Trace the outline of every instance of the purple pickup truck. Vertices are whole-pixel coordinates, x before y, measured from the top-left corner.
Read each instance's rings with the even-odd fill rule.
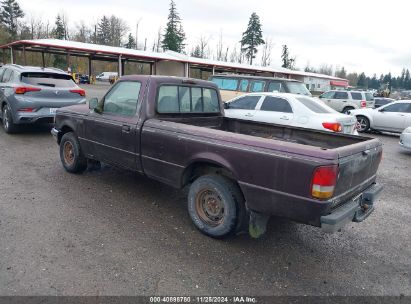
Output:
[[[123,77],[115,83],[101,100],[91,99],[88,105],[80,105],[62,108],[57,111],[55,125],[52,131],[59,145],[62,164],[68,172],[77,173],[84,171],[88,165],[102,162],[134,171],[177,188],[189,187],[187,203],[188,212],[195,226],[202,232],[211,237],[222,238],[247,229],[253,238],[264,234],[269,216],[281,217],[306,224],[320,227],[326,232],[338,231],[349,222],[361,222],[373,212],[375,201],[382,188],[376,181],[377,170],[382,156],[382,143],[377,139],[270,124],[239,120],[226,118],[217,86],[212,82],[176,77],[135,75]]]

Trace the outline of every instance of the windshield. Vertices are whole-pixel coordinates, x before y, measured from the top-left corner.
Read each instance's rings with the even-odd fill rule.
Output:
[[[289,93],[298,94],[302,95],[311,96],[311,94],[310,92],[303,83],[297,82],[286,82],[287,88],[288,86]]]
[[[335,111],[331,108],[325,105],[320,101],[313,98],[307,97],[296,97],[296,99],[300,102],[307,108],[311,111],[315,113],[335,113]]]

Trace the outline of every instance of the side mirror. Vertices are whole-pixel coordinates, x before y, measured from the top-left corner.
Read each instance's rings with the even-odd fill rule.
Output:
[[[379,108],[378,111],[380,112],[384,112],[384,108]]]
[[[98,98],[91,98],[89,101],[89,109],[93,110],[94,109],[97,107],[98,103]]]
[[[319,96],[317,97],[321,99],[324,97],[321,95]]]
[[[229,109],[230,108],[229,103],[224,103],[224,109]]]

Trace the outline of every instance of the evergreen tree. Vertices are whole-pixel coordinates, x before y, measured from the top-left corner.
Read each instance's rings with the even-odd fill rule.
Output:
[[[185,35],[181,23],[181,19],[176,9],[175,1],[171,0],[168,18],[168,20],[162,42],[161,43],[164,50],[171,50],[177,52],[184,52],[185,43],[184,45]]]
[[[126,48],[131,49],[135,49],[136,45],[135,39],[134,38],[132,34],[130,33],[129,32],[128,41],[125,45]]]
[[[254,12],[251,16],[249,20],[248,26],[246,30],[243,34],[240,42],[241,44],[241,49],[244,53],[250,64],[252,64],[254,58],[257,51],[258,46],[265,43],[262,37],[262,32],[260,20],[258,15]]]
[[[410,71],[407,69],[405,73],[403,88],[406,89],[411,89],[411,82]]]
[[[366,77],[364,73],[362,73],[358,76],[357,85],[358,87],[365,88],[367,87],[367,84]]]
[[[287,45],[283,45],[282,56],[281,54],[282,63],[283,61],[282,67],[290,69],[295,69],[295,65],[296,59],[295,57],[291,58],[290,59],[289,51]]]
[[[347,76],[347,75],[346,71],[344,67],[343,67],[337,71],[336,72],[336,77],[343,78],[344,80]]]
[[[98,44],[106,45],[110,45],[110,31],[111,29],[109,17],[103,16],[97,26],[97,40]]]
[[[62,21],[62,19],[60,15],[58,14],[56,18],[55,25],[55,27],[53,31],[53,35],[55,39],[57,39],[64,40],[66,36],[66,33],[64,25]]]
[[[198,45],[196,45],[194,49],[191,53],[191,56],[194,57],[198,58],[202,58],[200,46]]]
[[[0,24],[4,25],[7,31],[10,35],[13,40],[15,39],[17,35],[18,19],[24,17],[24,13],[20,7],[16,0],[5,0],[1,2],[0,13]]]

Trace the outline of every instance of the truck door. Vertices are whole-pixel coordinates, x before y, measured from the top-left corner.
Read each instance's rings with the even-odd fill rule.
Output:
[[[137,127],[138,116],[137,113],[139,102],[142,98],[140,94],[142,84],[137,81],[118,81],[112,88],[103,99],[103,108],[101,113],[91,112],[88,120],[85,121],[85,135],[86,139],[92,146],[92,152],[96,155],[97,159],[133,170],[141,171],[141,167],[139,159],[139,133]]]

